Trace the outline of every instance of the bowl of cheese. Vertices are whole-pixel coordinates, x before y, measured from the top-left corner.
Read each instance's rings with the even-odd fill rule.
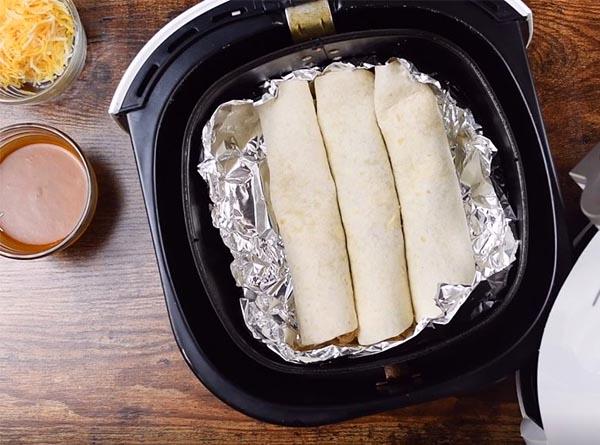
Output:
[[[76,8],[71,0],[0,0],[0,103],[22,104],[27,103],[39,103],[53,98],[60,94],[77,78],[84,66],[86,54],[86,36]]]

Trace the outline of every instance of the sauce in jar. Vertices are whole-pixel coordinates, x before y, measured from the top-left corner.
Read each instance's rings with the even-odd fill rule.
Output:
[[[85,172],[79,160],[60,146],[47,143],[36,143],[26,145],[14,151],[4,158],[0,163],[0,228],[5,235],[18,242],[29,245],[45,245],[55,243],[67,237],[76,226],[85,208],[88,186]]]
[[[20,128],[13,129],[9,127],[8,135],[0,146],[0,253],[15,258],[32,258],[42,256],[65,247],[76,239],[85,229],[93,213],[96,196],[94,179],[89,166],[74,143],[60,132],[39,126],[35,126],[30,133]]]

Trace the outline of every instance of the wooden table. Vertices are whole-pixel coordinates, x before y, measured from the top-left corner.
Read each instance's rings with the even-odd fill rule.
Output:
[[[143,441],[148,443],[231,442],[291,442],[318,443],[336,440],[353,442],[438,443],[520,443],[519,428],[520,416],[512,379],[471,396],[447,399],[321,428],[293,429],[259,423],[231,409],[212,396],[195,378],[181,357],[170,330],[129,138],[107,116],[108,103],[126,66],[143,44],[168,20],[196,2],[192,0],[78,0],[78,5],[89,39],[87,66],[78,81],[60,100],[50,105],[0,108],[0,126],[26,121],[44,122],[66,131],[79,142],[95,166],[100,188],[99,206],[92,226],[76,246],[51,258],[27,263],[0,259],[0,441],[49,443],[58,441],[97,442]],[[551,145],[565,198],[569,225],[578,230],[585,222],[578,209],[579,193],[566,174],[600,137],[600,26],[600,5],[594,0],[529,1],[535,16],[535,34],[529,53]]]

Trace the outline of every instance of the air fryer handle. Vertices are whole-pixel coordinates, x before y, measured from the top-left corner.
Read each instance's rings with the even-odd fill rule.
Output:
[[[598,143],[577,165],[570,173],[571,178],[583,189],[580,206],[582,211],[587,216],[593,224],[600,227],[600,143]]]

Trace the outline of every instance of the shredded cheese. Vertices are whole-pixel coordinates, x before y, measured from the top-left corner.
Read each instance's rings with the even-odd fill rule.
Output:
[[[64,3],[59,0],[0,0],[0,87],[14,87],[18,88],[29,83],[37,86],[53,80],[63,73],[73,50],[75,35],[75,27],[74,20]]]

